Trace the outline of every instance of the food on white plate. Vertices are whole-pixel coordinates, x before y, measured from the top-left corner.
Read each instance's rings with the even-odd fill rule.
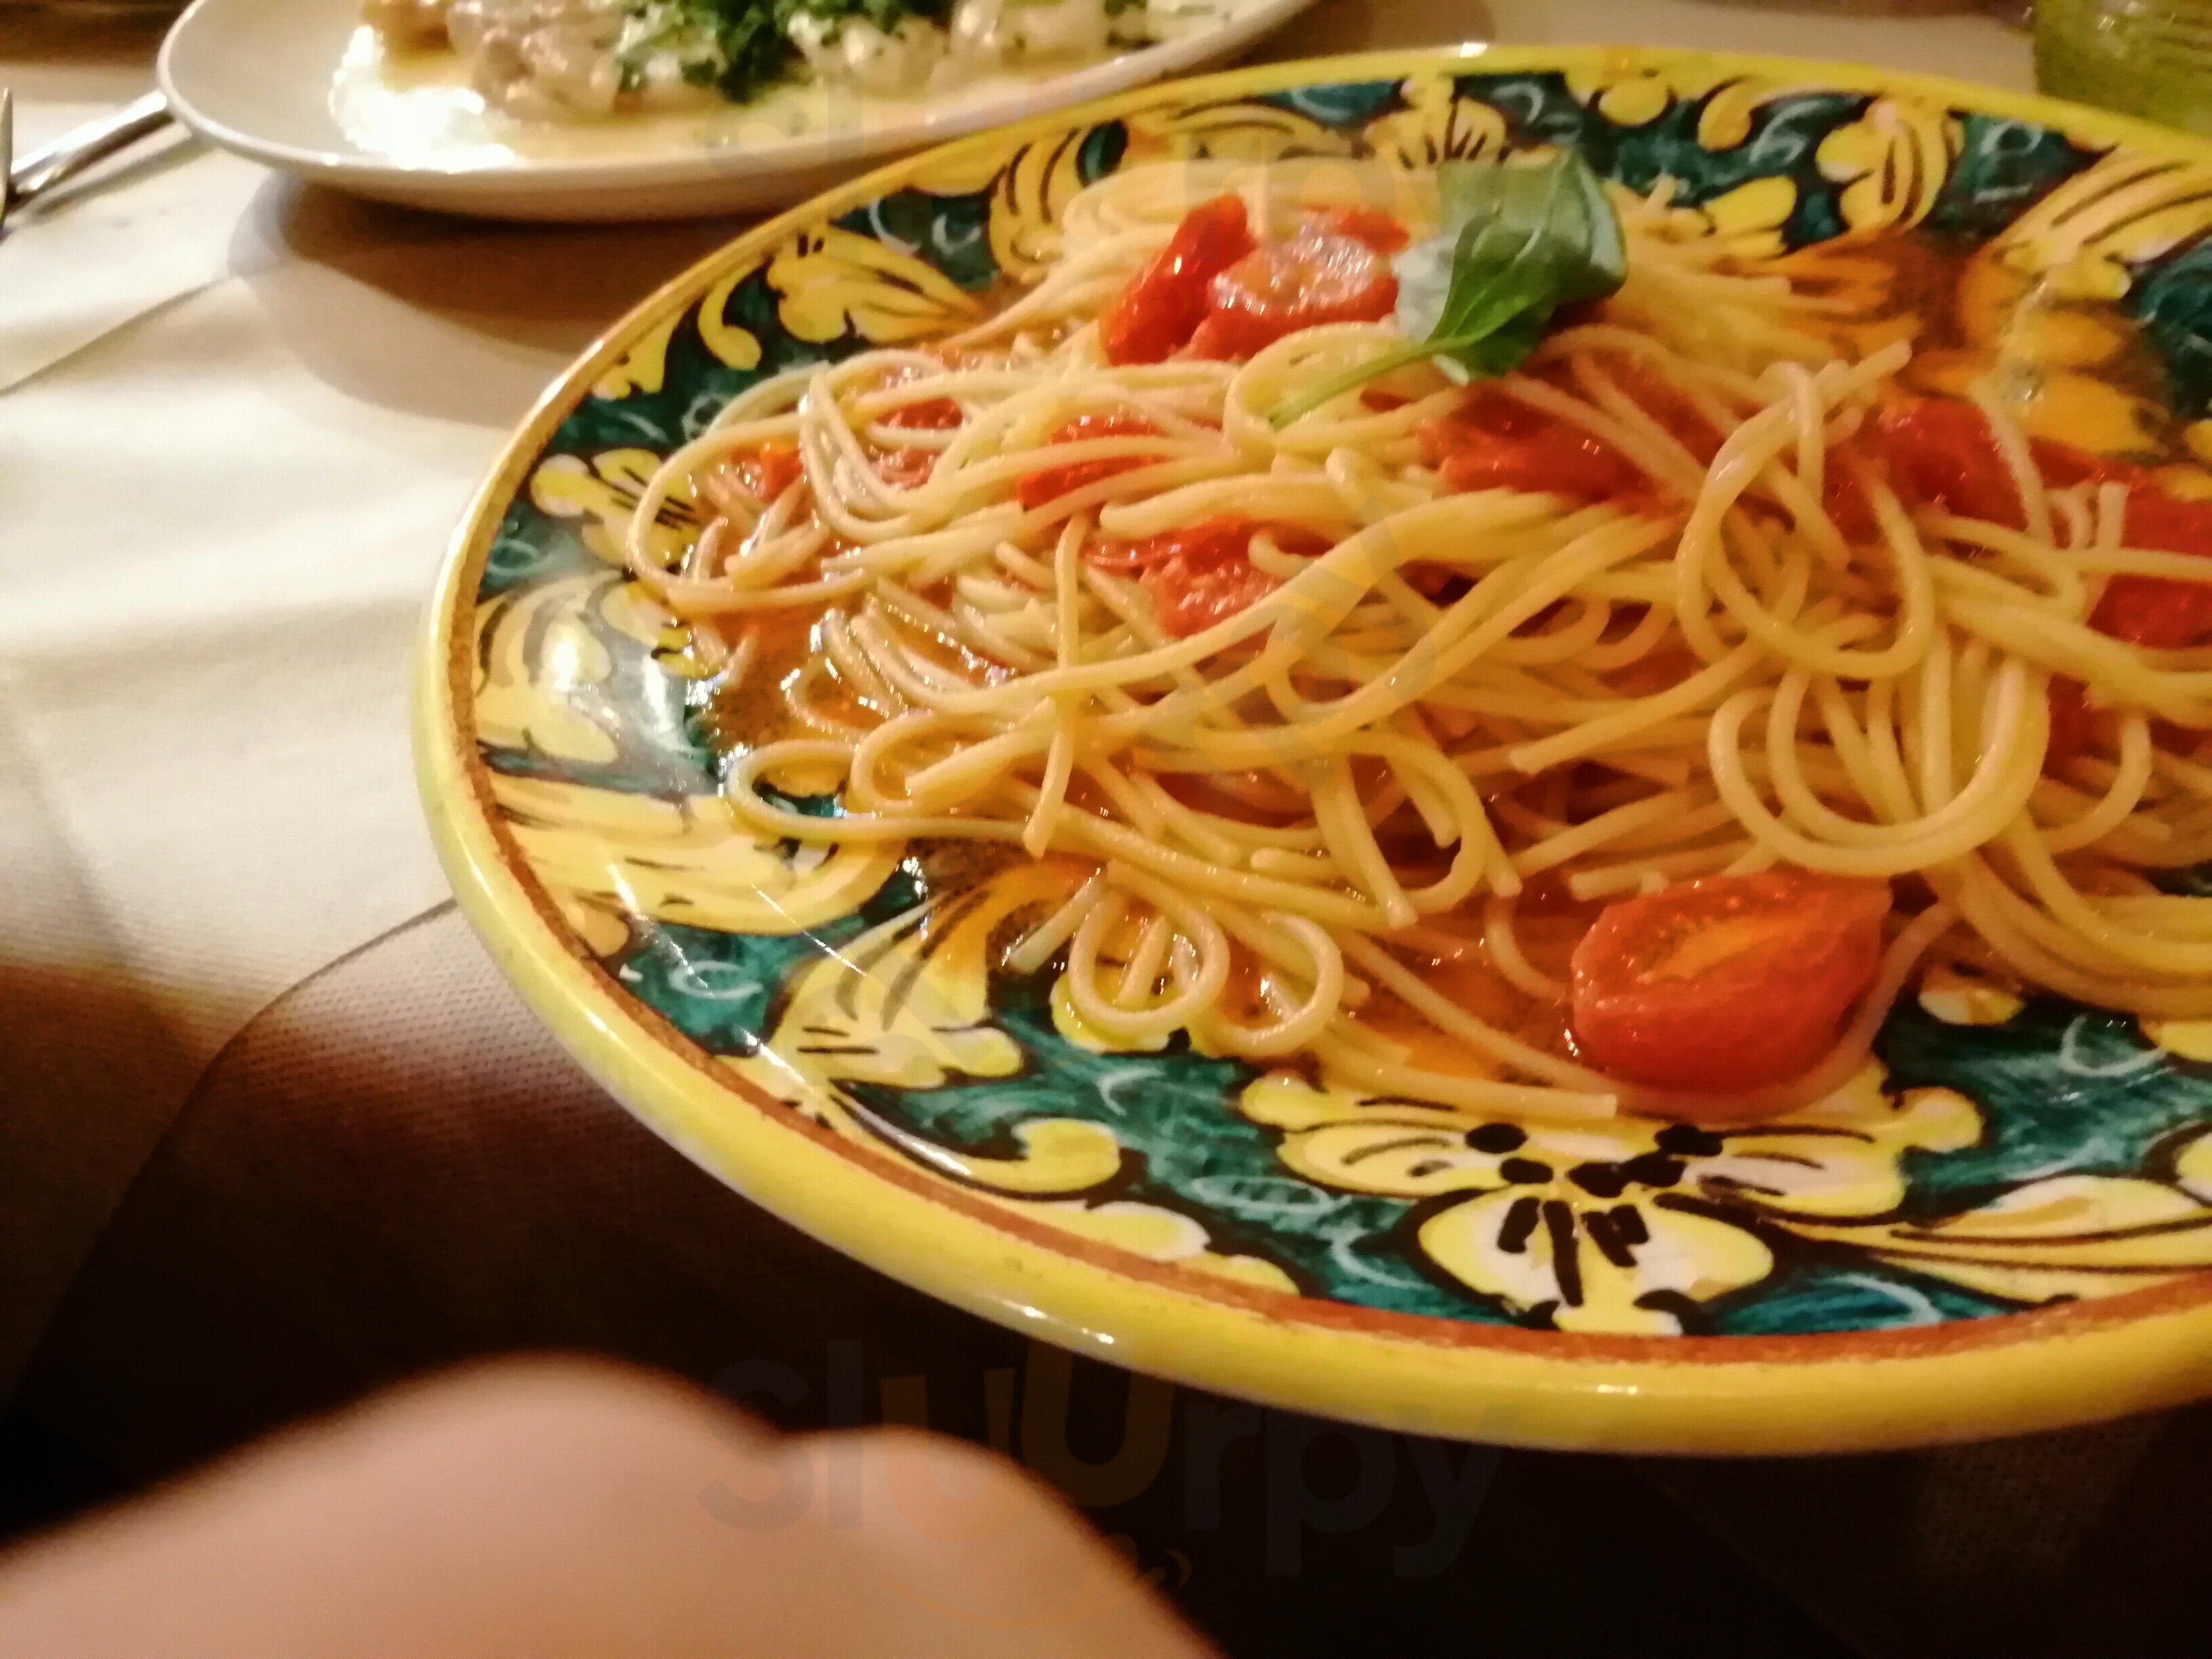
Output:
[[[1145,0],[364,0],[363,18],[392,48],[410,52],[448,47],[467,63],[471,82],[489,104],[514,116],[541,121],[577,121],[659,109],[750,100],[798,78],[872,95],[899,96],[946,89],[988,72],[1036,64],[1079,63],[1148,43]]]

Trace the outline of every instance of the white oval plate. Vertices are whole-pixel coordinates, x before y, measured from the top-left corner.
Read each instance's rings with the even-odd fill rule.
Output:
[[[1166,40],[1072,71],[1049,64],[1027,75],[992,76],[909,100],[866,97],[816,86],[787,88],[756,103],[566,126],[520,123],[484,109],[450,53],[386,60],[374,34],[359,23],[359,0],[195,0],[164,42],[158,80],[180,120],[210,143],[284,172],[378,199],[497,218],[594,221],[678,217],[781,206],[806,197],[884,157],[1124,90],[1232,56],[1302,10],[1313,0],[1152,0]]]

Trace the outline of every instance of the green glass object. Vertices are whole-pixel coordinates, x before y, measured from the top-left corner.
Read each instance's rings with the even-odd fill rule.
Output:
[[[2034,16],[2034,46],[2038,84],[2047,93],[2212,136],[2212,0],[2036,0]]]

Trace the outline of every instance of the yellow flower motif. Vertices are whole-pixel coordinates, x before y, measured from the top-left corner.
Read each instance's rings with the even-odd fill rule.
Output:
[[[757,1085],[830,1124],[848,1121],[859,1108],[837,1085],[854,1082],[912,1089],[938,1089],[957,1076],[1006,1077],[1021,1069],[1021,1052],[1012,1038],[991,1023],[988,945],[994,929],[1011,915],[1065,894],[1067,878],[1059,865],[1016,865],[962,898],[925,902],[799,970],[787,988],[777,1026],[757,1054],[731,1062]],[[1093,1126],[1078,1125],[1073,1139],[1044,1124],[1031,1124],[1047,1138],[1029,1142],[1030,1152],[1080,1164],[1097,1153]],[[902,852],[894,843],[878,856],[894,862]],[[981,1180],[981,1175],[963,1168],[961,1178]]]
[[[731,368],[749,371],[758,367],[763,355],[757,337],[749,330],[727,319],[727,307],[733,293],[759,269],[757,265],[748,265],[716,281],[703,296],[696,313],[696,323],[702,342],[717,359]]]
[[[618,726],[597,690],[614,672],[609,637],[625,637],[665,653],[684,641],[635,586],[612,572],[594,572],[501,595],[481,605],[474,620],[477,671],[472,706],[478,739],[489,746],[534,753],[574,764],[605,766],[618,758]]]
[[[795,234],[777,250],[768,265],[767,281],[780,297],[779,316],[793,337],[812,343],[835,343],[854,332],[873,345],[894,344],[948,332],[983,315],[981,304],[926,261],[872,237],[834,227],[819,226]]]
[[[1699,1304],[1763,1280],[1774,1266],[1760,1227],[1806,1233],[1835,1219],[1891,1213],[1905,1197],[1900,1161],[1908,1150],[1949,1150],[1971,1144],[1981,1133],[1978,1113],[1961,1095],[1934,1088],[1890,1097],[1873,1065],[1829,1099],[1773,1123],[1716,1128],[1630,1118],[1570,1125],[1482,1119],[1277,1073],[1250,1085],[1241,1103],[1246,1116],[1285,1132],[1279,1156],[1291,1171],[1327,1188],[1426,1201],[1416,1235],[1421,1249],[1448,1274],[1519,1314],[1571,1331],[1651,1334],[1678,1334]]]
[[[2212,1063],[2212,1020],[2169,1020],[2143,1019],[2139,1025],[2145,1037],[2158,1048],[2182,1059],[2198,1063]]]
[[[1832,130],[1820,143],[1815,156],[1823,176],[1842,185],[1839,208],[1850,230],[1863,235],[1919,224],[1934,208],[1959,151],[1958,125],[1948,111],[1910,99],[1887,97],[1876,100],[1859,119]]]
[[[1059,255],[1059,224],[1068,201],[1084,187],[1079,161],[1092,129],[1041,141],[1010,141],[969,155],[957,150],[928,166],[913,182],[917,189],[939,196],[965,196],[988,190],[989,200],[987,235],[996,267],[1006,276],[1024,283],[1039,282]]]
[[[666,352],[681,315],[672,313],[647,330],[611,368],[593,383],[591,395],[605,400],[618,400],[636,392],[658,393],[665,384]]]
[[[1401,88],[1408,107],[1370,121],[1364,134],[1367,144],[1379,156],[1393,159],[1406,168],[1428,168],[1447,160],[1475,160],[1496,155],[1504,148],[1507,136],[1504,118],[1498,111],[1478,99],[1457,95],[1453,78],[1437,73],[1409,78]]]
[[[1703,203],[1699,209],[1731,252],[1746,258],[1764,258],[1781,256],[1786,246],[1783,228],[1796,204],[1796,185],[1787,177],[1771,176],[1747,183]]]
[[[2116,300],[2127,294],[2136,269],[2212,232],[2212,164],[2118,150],[2061,185],[2010,226],[1993,245],[2000,258],[2019,270],[2045,277],[2065,298]]]
[[[2212,501],[2212,471],[2204,467],[2178,464],[2155,469],[2152,476],[2165,493],[2179,499],[2196,501]]]
[[[890,852],[841,847],[830,854],[762,842],[738,823],[719,796],[703,795],[673,800],[562,781],[493,774],[494,798],[525,857],[579,937],[599,956],[611,957],[627,944],[635,916],[746,934],[789,934],[849,914],[880,887],[896,863]]]
[[[1678,101],[1695,101],[1723,87],[1736,84],[1752,88],[1759,83],[1740,82],[1728,71],[1692,60],[1675,64],[1653,65],[1629,53],[1602,59],[1596,68],[1571,70],[1565,77],[1570,90],[1578,100],[1620,126],[1642,126],[1660,118]],[[1699,142],[1708,148],[1722,147],[1717,141],[1708,141],[1701,131]],[[1741,142],[1741,133],[1728,143]],[[1735,118],[1732,109],[1726,120]]]
[[[1807,1229],[1880,1260],[2022,1304],[2104,1297],[2212,1269],[2212,1137],[2200,1132],[2179,1153],[2174,1184],[2139,1177],[2061,1175],[2015,1188],[1981,1208],[1922,1226],[1892,1224],[1870,1231]]]
[[[753,1085],[841,1134],[892,1152],[933,1176],[985,1194],[1006,1209],[1085,1238],[1257,1287],[1294,1290],[1282,1270],[1257,1257],[1215,1252],[1200,1223],[1177,1212],[1137,1202],[1085,1199],[1122,1173],[1123,1152],[1110,1129],[1074,1119],[1035,1119],[1014,1127],[1018,1156],[992,1158],[935,1143],[872,1110],[843,1085],[858,1083],[926,1091],[969,1078],[1012,1078],[1024,1065],[1021,1048],[990,1019],[988,941],[1013,913],[1066,897],[1067,872],[1049,864],[1014,866],[967,896],[917,906],[799,970],[781,998],[777,1025],[755,1054],[726,1062]]]
[[[556,454],[540,464],[530,480],[530,499],[542,511],[556,518],[580,521],[579,535],[594,556],[612,565],[626,565],[625,541],[635,511],[662,458],[645,448],[616,448],[598,453],[588,459],[572,454]],[[647,540],[660,568],[671,568],[703,531],[704,522],[687,485],[664,501]]]
[[[577,691],[602,684],[612,672],[612,657],[585,619],[592,588],[609,578],[596,576],[556,581],[494,599],[478,606],[475,619],[476,672],[472,707],[478,740],[493,747],[540,754],[574,764],[605,765],[617,759],[619,749],[611,717],[603,723],[580,711]]]
[[[1268,162],[1285,155],[1340,156],[1354,153],[1352,138],[1298,112],[1264,102],[1233,100],[1175,102],[1133,112],[1123,119],[1129,147],[1122,166],[1166,159],[1218,159]]]

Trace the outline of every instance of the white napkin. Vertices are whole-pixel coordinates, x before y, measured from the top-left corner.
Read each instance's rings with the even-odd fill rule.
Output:
[[[0,235],[0,393],[59,362],[114,329],[224,276],[231,265],[231,232],[249,199],[270,179],[263,168],[210,151],[178,130],[164,134],[110,165],[108,173],[64,186],[16,210]],[[16,152],[21,156],[75,124],[105,113],[105,105],[48,104],[17,107]]]

